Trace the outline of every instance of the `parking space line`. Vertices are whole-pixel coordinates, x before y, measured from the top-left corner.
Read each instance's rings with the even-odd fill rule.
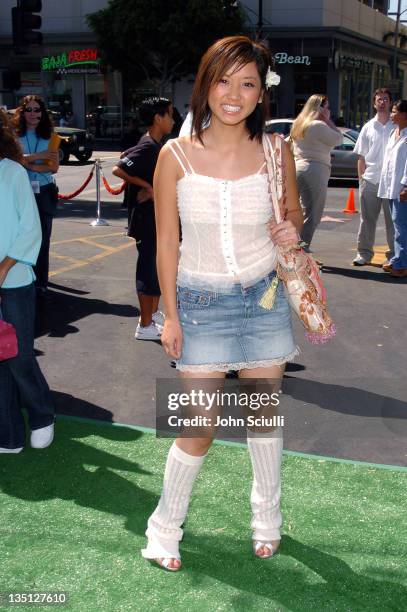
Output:
[[[381,245],[377,246],[375,244],[374,249],[374,256],[370,263],[374,264],[381,265],[387,261],[386,252],[389,248],[385,245]]]
[[[94,234],[92,235],[82,236],[74,238],[61,240],[59,241],[51,241],[51,246],[70,243],[75,242],[82,239],[91,239],[96,235]],[[99,234],[96,236],[98,239],[106,237],[119,236],[125,236],[125,233],[122,231],[118,232],[112,232],[103,234]]]
[[[59,259],[66,260],[73,262],[78,262],[81,261],[77,259],[69,256],[63,255],[61,255],[55,252],[51,251],[50,252],[50,256],[55,259]]]
[[[105,251],[101,253],[95,255],[88,258],[75,260],[73,264],[55,270],[50,272],[49,276],[55,276],[63,273],[68,272],[77,268],[86,266],[106,257],[112,255],[128,248],[134,246],[134,242],[122,244],[118,247],[112,248],[112,251]]]
[[[90,239],[85,238],[82,238],[78,239],[78,242],[96,247],[106,251],[113,252],[115,252],[115,247],[113,247],[96,242]]]

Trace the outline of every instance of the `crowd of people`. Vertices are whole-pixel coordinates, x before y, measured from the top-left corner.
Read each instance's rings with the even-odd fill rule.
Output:
[[[260,380],[272,391],[279,390],[286,363],[296,355],[288,301],[276,272],[277,248],[309,248],[325,207],[330,167],[330,150],[342,141],[342,134],[330,119],[328,97],[318,94],[312,95],[295,121],[287,143],[276,135],[264,136],[270,101],[270,88],[277,82],[268,48],[242,35],[218,40],[202,57],[192,94],[190,129],[162,146],[162,142],[174,126],[172,101],[153,96],[142,102],[139,116],[148,129],[137,144],[125,151],[112,172],[128,183],[129,232],[137,241],[136,287],[141,313],[134,337],[141,340],[158,340],[175,364],[185,387],[191,390],[197,377],[211,389],[220,388],[228,370],[237,370],[241,379]],[[16,328],[19,356],[0,362],[0,452],[20,452],[26,443],[22,406],[28,411],[32,448],[46,448],[53,440],[54,408],[50,392],[34,354],[34,319],[36,294],[39,299],[47,292],[50,240],[58,195],[53,176],[58,170],[58,146],[44,102],[37,96],[25,96],[16,112],[13,130],[4,111],[0,115],[0,187],[2,191],[0,235],[0,291],[2,316]],[[384,207],[389,248],[384,270],[396,277],[407,276],[407,100],[391,105],[390,91],[380,88],[373,97],[376,116],[363,127],[355,147],[359,157],[361,220],[355,265],[367,265],[372,259],[376,224],[380,209]],[[193,486],[212,441],[214,431],[209,427],[198,436],[177,438],[168,455],[160,501],[148,521],[144,557],[171,571],[181,569],[179,544]],[[277,552],[280,540],[280,476],[282,445],[281,427],[248,430],[248,447],[253,469],[252,508],[253,554],[267,559]],[[286,205],[284,221],[275,223],[264,151],[268,138],[274,156],[280,142]],[[269,286],[275,287],[274,305],[269,309],[259,304]],[[161,295],[165,306],[165,316],[158,308]]]

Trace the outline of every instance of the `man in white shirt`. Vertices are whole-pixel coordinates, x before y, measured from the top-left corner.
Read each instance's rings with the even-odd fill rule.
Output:
[[[357,255],[353,261],[353,265],[358,266],[369,264],[374,254],[374,244],[377,221],[382,207],[384,214],[388,247],[386,254],[388,261],[394,254],[394,227],[389,207],[388,201],[378,197],[378,188],[382,169],[384,152],[390,135],[394,127],[390,117],[391,95],[390,90],[381,88],[374,91],[373,104],[376,111],[376,116],[363,126],[353,151],[358,154],[359,195],[361,212],[360,225],[357,240]]]
[[[388,265],[383,265],[383,270],[398,278],[407,278],[407,148],[407,100],[400,100],[393,105],[391,116],[392,121],[396,128],[390,138],[385,152],[382,172],[377,195],[389,203],[395,230],[394,255]]]

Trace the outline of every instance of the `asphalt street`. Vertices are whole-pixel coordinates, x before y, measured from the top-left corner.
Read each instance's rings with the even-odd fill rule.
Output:
[[[406,279],[395,279],[381,271],[385,247],[384,219],[380,218],[377,231],[375,265],[358,268],[352,267],[359,216],[342,214],[351,183],[336,182],[329,190],[325,214],[313,246],[315,256],[324,262],[323,277],[328,291],[330,312],[338,328],[336,339],[324,346],[312,346],[305,340],[302,327],[298,321],[294,323],[300,354],[287,369],[284,383],[285,399],[285,448],[308,453],[394,465],[407,465],[407,384],[405,370],[406,348]],[[89,223],[96,217],[96,186],[94,178],[81,195],[71,201],[61,201],[53,232],[51,251],[51,282],[49,299],[38,308],[36,349],[40,363],[55,397],[57,412],[155,428],[156,381],[176,376],[159,343],[136,341],[134,335],[138,313],[134,282],[136,255],[135,242],[125,235],[126,211],[121,207],[122,197],[110,195],[102,187],[102,216],[110,225],[92,228]],[[82,165],[73,161],[61,167],[57,177],[61,194],[70,193],[81,185],[92,167],[92,162]],[[106,178],[115,188],[121,183],[110,173],[119,153],[104,151],[99,153]],[[353,184],[357,203],[357,185]]]

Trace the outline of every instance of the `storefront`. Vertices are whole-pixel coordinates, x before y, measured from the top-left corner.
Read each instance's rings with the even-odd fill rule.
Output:
[[[44,96],[50,109],[54,112],[56,121],[62,120],[76,127],[87,127],[98,138],[119,138],[122,132],[123,122],[122,99],[122,86],[120,72],[102,71],[99,53],[96,48],[67,48],[41,57],[41,68]]]
[[[273,91],[272,114],[277,117],[296,117],[308,97],[314,93],[328,94],[333,117],[342,121],[344,125],[359,129],[371,115],[372,111],[371,101],[374,90],[379,87],[391,87],[395,97],[401,97],[404,73],[399,68],[398,79],[391,80],[392,47],[384,44],[365,41],[358,37],[333,31],[329,37],[327,29],[310,32],[301,32],[301,36],[286,32],[277,31],[269,34],[269,44],[276,60],[276,71],[282,76],[280,86]],[[405,50],[399,49],[399,61],[407,61],[407,54]]]

